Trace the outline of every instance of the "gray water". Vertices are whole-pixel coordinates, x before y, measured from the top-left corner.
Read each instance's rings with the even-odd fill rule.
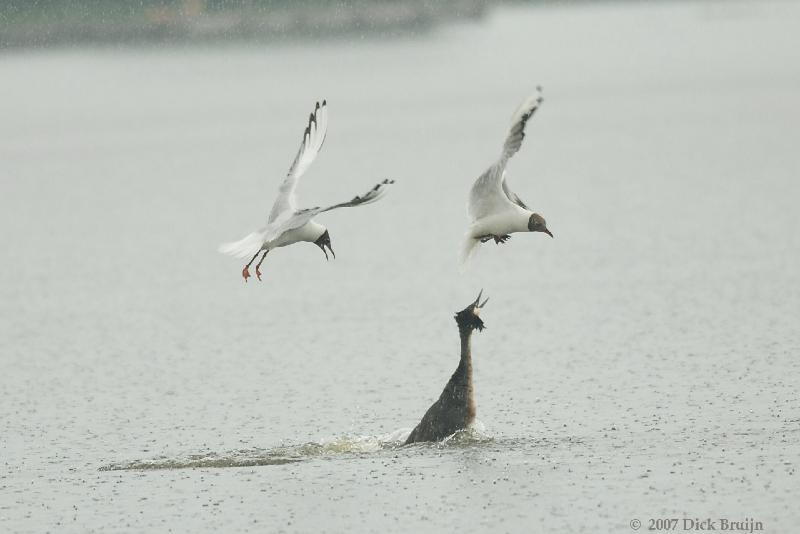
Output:
[[[0,529],[4,532],[307,532],[312,531],[631,532],[630,521],[656,517],[755,519],[769,532],[793,532],[800,521],[796,500],[800,457],[800,268],[800,103],[800,5],[788,2],[669,4],[501,8],[483,21],[413,37],[255,46],[88,49],[9,53],[0,57],[0,214],[3,275],[0,279]],[[384,177],[398,180],[380,204],[324,215],[338,258],[330,262],[310,243],[282,249],[266,258],[264,282],[242,283],[240,261],[216,254],[216,246],[262,225],[315,99],[330,103],[330,128],[324,150],[300,186],[300,204],[311,206],[346,200]],[[509,170],[512,188],[546,218],[555,237],[516,234],[507,245],[486,244],[465,272],[457,262],[469,184],[497,155],[513,109],[539,83],[547,98]],[[474,339],[477,428],[441,445],[397,446],[439,393],[457,363],[458,339],[452,316],[482,289],[491,299],[482,315],[488,328]]]

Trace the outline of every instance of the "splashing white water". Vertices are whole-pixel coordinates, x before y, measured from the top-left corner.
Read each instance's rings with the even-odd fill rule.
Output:
[[[180,457],[161,457],[144,460],[136,460],[111,464],[101,467],[100,471],[135,470],[246,467],[276,465],[299,462],[316,458],[337,457],[377,453],[401,448],[411,429],[407,428],[401,428],[379,436],[353,435],[346,435],[316,442],[265,449],[255,448],[219,453],[212,452],[192,454]],[[469,428],[459,431],[437,443],[414,445],[433,446],[440,448],[469,446],[492,440],[485,432],[485,426],[477,419]]]

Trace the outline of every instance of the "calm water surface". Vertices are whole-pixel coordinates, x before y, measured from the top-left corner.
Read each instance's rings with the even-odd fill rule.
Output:
[[[800,5],[761,2],[496,9],[484,22],[396,40],[284,45],[14,52],[0,56],[0,214],[3,275],[0,279],[0,530],[7,532],[294,532],[299,531],[630,532],[630,520],[663,517],[755,518],[771,533],[796,530],[800,423],[800,157],[797,150],[800,127]],[[313,206],[346,199],[386,177],[398,180],[382,203],[325,215],[338,259],[328,263],[312,244],[282,249],[267,258],[264,283],[241,281],[241,262],[216,254],[216,246],[260,225],[295,151],[310,106],[321,97],[329,99],[331,122],[325,149],[300,186],[301,204]],[[486,246],[464,273],[456,265],[469,184],[497,156],[513,108],[539,83],[547,98],[509,172],[514,189],[545,217],[556,237],[517,235],[504,247]],[[474,348],[479,428],[444,444],[398,448],[456,367],[458,340],[452,316],[483,288],[491,298]]]

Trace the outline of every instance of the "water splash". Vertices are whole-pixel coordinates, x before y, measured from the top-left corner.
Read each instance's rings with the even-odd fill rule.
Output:
[[[258,448],[237,450],[220,454],[213,452],[195,454],[174,458],[164,457],[110,464],[100,468],[101,471],[178,469],[201,468],[247,467],[290,464],[314,458],[372,453],[396,447],[402,443],[395,440],[372,436],[343,436],[331,440],[265,449]]]
[[[99,468],[100,471],[139,470],[159,470],[205,468],[251,467],[290,464],[317,458],[340,458],[400,450],[411,429],[402,428],[380,436],[342,436],[329,440],[265,449],[258,448],[237,450],[220,454],[214,452],[191,454],[181,457],[161,457],[110,464]],[[415,444],[410,447],[460,448],[493,441],[491,437],[487,436],[483,424],[477,421],[469,429],[459,431],[439,442],[433,443]]]
[[[412,444],[410,447],[434,447],[438,449],[453,448],[466,448],[488,443],[495,442],[494,438],[486,434],[485,426],[479,420],[475,420],[467,429],[460,430],[438,442],[425,442]]]

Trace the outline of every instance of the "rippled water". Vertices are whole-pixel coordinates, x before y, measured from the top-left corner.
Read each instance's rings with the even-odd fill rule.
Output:
[[[663,517],[756,518],[771,532],[790,532],[800,520],[795,501],[800,453],[800,351],[799,70],[798,6],[793,3],[679,3],[495,9],[487,20],[412,38],[256,47],[108,49],[10,53],[0,57],[0,162],[3,275],[0,281],[0,451],[0,530],[5,532],[176,531],[505,531],[630,532],[630,520]],[[384,177],[398,180],[382,203],[320,217],[329,226],[337,259],[328,263],[312,244],[281,249],[266,259],[264,283],[242,283],[240,262],[215,253],[217,245],[259,226],[295,151],[309,106],[322,97],[329,100],[332,120],[324,151],[300,187],[301,203],[316,205],[348,199]],[[507,245],[484,247],[469,270],[456,267],[468,186],[496,155],[512,110],[537,83],[544,86],[546,101],[508,172],[518,194],[543,214],[556,238],[517,234]],[[479,431],[443,444],[398,446],[441,390],[457,363],[459,339],[452,318],[483,287],[490,298],[474,348]]]

